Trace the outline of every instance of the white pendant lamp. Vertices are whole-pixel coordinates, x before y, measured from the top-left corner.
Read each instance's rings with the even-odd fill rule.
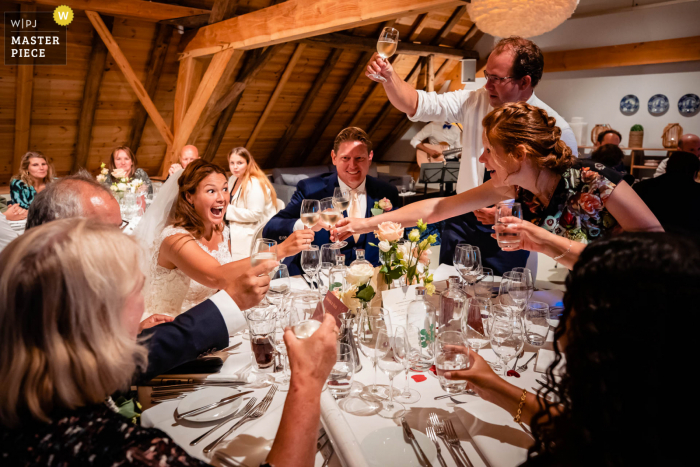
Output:
[[[471,0],[467,7],[470,18],[482,32],[498,37],[507,37],[511,36],[532,37],[551,31],[568,19],[574,12],[580,0]]]

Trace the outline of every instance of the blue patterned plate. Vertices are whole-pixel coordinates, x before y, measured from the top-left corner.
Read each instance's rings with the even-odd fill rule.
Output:
[[[622,114],[627,115],[633,115],[638,111],[639,107],[639,99],[634,95],[630,94],[623,97],[620,102],[620,110]]]
[[[651,97],[648,102],[648,109],[649,113],[655,116],[659,116],[664,114],[668,111],[669,107],[669,100],[665,95],[661,94],[656,94]]]
[[[686,94],[679,99],[678,104],[678,109],[681,115],[688,116],[693,116],[697,114],[700,110],[700,97],[695,94]]]

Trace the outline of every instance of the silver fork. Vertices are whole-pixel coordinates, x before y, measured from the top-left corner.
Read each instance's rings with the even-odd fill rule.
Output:
[[[252,420],[259,418],[266,412],[270,405],[273,397],[277,390],[277,385],[273,385],[264,398],[257,406],[245,415],[240,421],[235,424],[225,433],[203,449],[205,454],[210,452],[225,438],[237,428],[246,422]]]
[[[434,430],[432,426],[428,426],[426,429],[426,433],[433,442],[435,446],[437,451],[438,459],[442,467],[446,467],[446,464],[443,457],[442,458],[441,449],[437,437]]]
[[[461,467],[465,465],[464,464],[457,453],[454,449],[452,445],[446,440],[445,428],[443,423],[438,417],[435,413],[430,413],[429,418],[436,435],[443,440],[444,443],[451,455],[456,464]]]
[[[444,422],[446,431],[446,438],[449,443],[454,446],[460,451],[463,456],[469,467],[472,467],[472,464],[465,451],[461,445],[461,443],[457,435],[451,420],[447,420]]]
[[[207,436],[225,424],[229,422],[234,419],[238,418],[244,415],[249,412],[257,401],[253,396],[244,407],[236,412],[232,417],[225,420],[218,424],[208,431],[202,435],[190,442],[190,446],[194,446]]]

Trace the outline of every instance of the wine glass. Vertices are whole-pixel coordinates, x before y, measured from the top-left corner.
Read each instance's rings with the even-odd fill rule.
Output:
[[[327,386],[330,393],[336,400],[344,398],[350,394],[355,370],[351,346],[349,344],[337,343],[337,353],[336,362],[331,371],[327,379]]]
[[[506,291],[517,308],[520,311],[524,310],[526,304],[530,293],[527,283],[522,273],[512,272],[510,280],[505,281],[505,285]]]
[[[436,341],[435,359],[437,375],[439,379],[441,387],[447,393],[452,394],[464,391],[466,388],[467,381],[461,380],[446,379],[443,374],[446,372],[462,370],[469,368],[469,357],[463,353],[455,351],[454,346],[463,347],[467,346],[466,340],[463,333],[459,331],[443,331],[438,333]]]
[[[320,325],[320,322],[311,319],[321,302],[321,297],[319,293],[315,291],[304,291],[293,295],[287,316],[289,326],[292,327],[297,338],[307,338],[311,336]]]
[[[491,319],[489,330],[491,347],[502,363],[503,376],[506,376],[508,362],[521,352],[524,346],[524,334],[520,317],[515,316],[507,311],[494,308]]]
[[[256,240],[251,249],[251,267],[255,267],[262,262],[268,260],[277,260],[277,242],[270,239],[261,238]]]
[[[305,199],[302,201],[300,218],[305,227],[310,229],[319,221],[320,217],[320,202],[317,200]]]
[[[476,297],[483,298],[492,298],[492,289],[494,282],[494,277],[493,270],[489,268],[482,267],[481,279],[474,285],[474,292]]]
[[[301,266],[304,272],[308,275],[311,280],[312,287],[317,274],[321,266],[320,255],[320,251],[318,245],[310,245],[308,249],[301,252]]]
[[[330,281],[330,270],[336,263],[336,255],[338,254],[338,250],[332,248],[332,243],[322,245],[320,250],[321,256],[320,276],[324,276],[326,280],[325,284],[321,281],[324,288],[328,288]]]
[[[464,275],[465,271],[464,262],[464,249],[471,248],[471,245],[464,243],[458,243],[455,248],[453,255],[453,265],[464,283],[466,281]]]
[[[462,323],[463,327],[462,330],[467,339],[468,346],[478,354],[479,349],[484,347],[489,343],[488,330],[486,323],[491,313],[492,305],[490,298],[470,298],[467,303],[466,318]]]
[[[496,205],[495,218],[496,225],[502,225],[506,227],[512,227],[512,224],[508,224],[501,221],[501,218],[506,217],[515,217],[522,220],[522,210],[521,203],[510,201],[503,202],[500,202]],[[498,246],[504,250],[512,250],[520,245],[520,233],[511,233],[497,232],[497,238]]]
[[[371,307],[361,311],[357,341],[361,352],[372,362],[374,369],[374,379],[373,384],[367,392],[366,397],[370,402],[383,399],[387,397],[385,393],[376,385],[377,367],[378,355],[376,351],[378,332],[383,329],[391,329],[390,319],[387,311],[381,308],[375,307]]]
[[[277,381],[280,386],[280,391],[286,391],[289,389],[290,377],[286,344],[285,345],[284,338],[285,326],[288,320],[287,312],[279,310],[276,317],[277,319],[274,337],[275,347],[279,355],[283,365],[282,380]]]
[[[395,399],[400,402],[407,404],[415,403],[419,401],[421,396],[419,392],[409,387],[410,380],[409,377],[409,371],[413,365],[420,365],[422,361],[421,354],[421,346],[420,331],[417,326],[408,325],[407,328],[401,326],[397,327],[396,336],[400,336],[405,343],[406,358],[403,359],[405,374],[405,386],[403,390]]]
[[[406,338],[405,333],[400,337],[397,332],[392,333],[392,328],[379,329],[375,350],[378,360],[378,366],[382,371],[390,379],[389,397],[389,401],[383,401],[379,415],[384,418],[389,418],[391,419],[399,417],[405,412],[405,407],[401,404],[394,401],[393,379],[404,370],[404,363],[407,359],[406,344]],[[396,331],[401,327],[397,327]]]
[[[515,272],[523,274],[523,278],[525,282],[528,289],[528,296],[527,300],[529,301],[532,296],[534,292],[534,282],[532,272],[529,268],[523,267],[517,267],[512,269],[512,272]]]
[[[342,210],[341,212],[334,203],[332,198],[325,198],[320,201],[321,215],[321,219],[329,225],[331,230],[339,220],[343,218]],[[336,249],[340,249],[347,246],[347,242],[339,240],[332,244],[331,248]]]
[[[334,206],[336,207],[338,211],[342,212],[347,210],[349,206],[350,202],[350,192],[339,187],[336,187],[332,198]]]
[[[482,269],[480,247],[472,246],[468,248],[464,248],[462,261],[465,271],[465,279],[469,286],[473,286],[481,273]]]
[[[392,56],[396,51],[399,38],[399,31],[390,27],[385,27],[380,34],[377,44],[377,50],[379,55],[385,60]],[[386,79],[378,73],[373,73],[368,76],[380,82],[386,82]]]
[[[291,283],[287,265],[283,264],[280,264],[270,273],[271,279],[266,297],[269,302],[276,306],[279,311],[283,310],[285,301],[291,290]]]

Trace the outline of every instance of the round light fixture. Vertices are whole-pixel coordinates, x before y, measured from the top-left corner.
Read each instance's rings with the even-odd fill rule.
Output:
[[[580,0],[471,0],[467,7],[470,18],[482,32],[498,37],[507,37],[511,36],[532,37],[551,31],[568,19],[574,12]]]

